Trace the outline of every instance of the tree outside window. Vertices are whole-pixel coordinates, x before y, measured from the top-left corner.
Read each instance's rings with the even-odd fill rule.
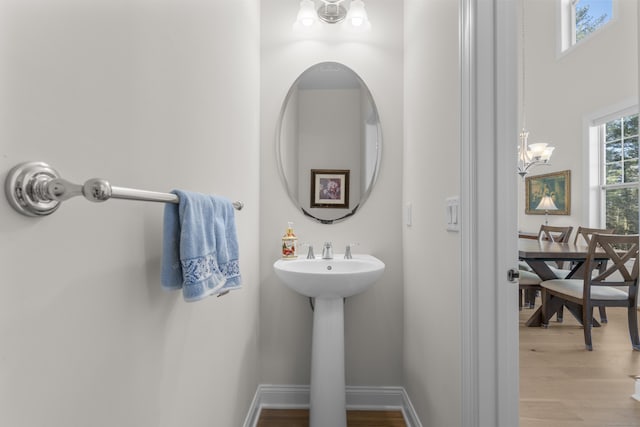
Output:
[[[575,4],[575,43],[578,42],[595,31],[611,19],[612,13],[612,0],[578,0]]]
[[[602,141],[603,165],[603,172],[602,187],[606,227],[615,229],[616,234],[637,234],[639,230],[639,172],[638,165],[639,153],[638,130],[638,113],[618,118],[602,125],[601,131],[603,135]]]

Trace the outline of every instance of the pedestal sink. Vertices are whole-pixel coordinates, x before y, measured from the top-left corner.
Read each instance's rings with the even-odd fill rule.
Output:
[[[384,272],[385,264],[374,256],[357,254],[351,259],[344,259],[343,254],[336,254],[333,259],[311,259],[299,258],[292,260],[279,260],[274,263],[275,273],[288,287],[303,295],[316,298],[313,322],[310,403],[310,427],[346,427],[345,357],[344,350],[344,310],[343,299],[361,292],[374,283]]]

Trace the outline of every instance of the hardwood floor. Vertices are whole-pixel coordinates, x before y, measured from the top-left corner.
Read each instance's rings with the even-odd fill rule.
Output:
[[[593,329],[593,352],[585,351],[582,327],[565,309],[564,323],[557,323],[554,318],[547,329],[523,325],[534,310],[524,309],[520,312],[520,427],[578,427],[640,427],[640,402],[631,398],[635,385],[632,376],[640,375],[640,352],[633,351],[628,334],[626,308],[606,308],[609,322],[601,327]]]
[[[406,427],[401,411],[347,411],[347,423],[348,427]],[[258,427],[309,427],[309,422],[308,420],[309,416],[308,410],[302,409],[289,410],[275,409],[262,409],[257,426]]]
[[[635,388],[633,376],[640,375],[640,352],[632,350],[628,334],[626,308],[606,308],[609,322],[601,327],[593,329],[594,351],[585,351],[582,330],[578,322],[567,312],[563,323],[551,322],[549,328],[527,327],[523,324],[533,312],[530,308],[520,311],[520,427],[640,427],[640,402],[631,398]],[[348,427],[406,427],[400,411],[348,411]],[[308,427],[308,411],[263,409],[257,427]]]

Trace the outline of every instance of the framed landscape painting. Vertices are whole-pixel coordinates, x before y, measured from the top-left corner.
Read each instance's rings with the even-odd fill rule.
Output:
[[[571,200],[570,196],[571,186],[571,170],[563,171],[528,177],[525,178],[525,214],[543,214],[547,213],[550,215],[570,215],[571,207]],[[550,208],[538,208],[544,196],[549,196],[553,202],[556,209]]]

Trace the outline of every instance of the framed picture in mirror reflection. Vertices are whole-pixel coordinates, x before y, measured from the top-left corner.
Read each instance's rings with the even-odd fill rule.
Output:
[[[349,208],[349,180],[350,170],[326,169],[311,169],[310,204],[310,208]]]

